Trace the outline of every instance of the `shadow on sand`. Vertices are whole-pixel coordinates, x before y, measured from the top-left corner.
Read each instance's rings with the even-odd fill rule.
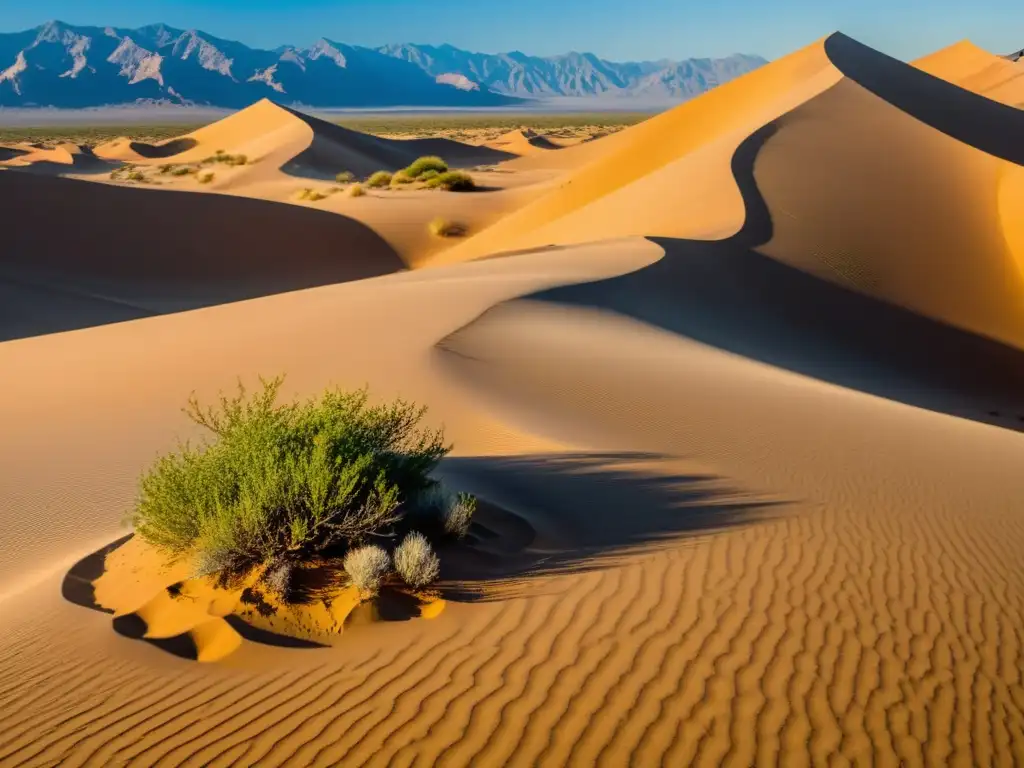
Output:
[[[499,457],[454,458],[444,462],[444,475],[450,481],[480,494],[484,499],[466,541],[438,547],[442,568],[439,589],[444,599],[466,602],[493,601],[534,592],[536,578],[616,566],[627,553],[668,548],[684,539],[762,522],[772,518],[783,502],[752,498],[726,486],[721,479],[703,475],[671,475],[636,468],[661,457],[642,453],[587,453]],[[94,600],[93,584],[104,572],[105,557],[132,538],[127,536],[82,559],[66,573],[62,587],[63,597],[79,606],[111,614]],[[146,620],[134,613],[113,618],[113,629],[122,636],[138,639],[180,658],[197,659],[198,651],[189,632],[170,638],[148,638]],[[387,587],[373,604],[362,604],[352,616],[357,624],[360,620],[402,622],[420,614],[417,599]],[[283,648],[320,648],[319,643],[257,628],[235,614],[224,619],[245,639],[258,644]],[[338,588],[340,573],[296,597],[297,604],[321,599],[332,584]],[[261,597],[248,589],[242,600],[252,605]]]
[[[778,129],[772,122],[750,136],[735,152],[731,167],[746,208],[745,225],[735,236],[717,242],[650,237],[665,250],[665,258],[639,271],[603,281],[557,288],[523,298],[612,311],[727,351],[828,382],[911,405],[1016,430],[1024,430],[1024,352],[827,281],[772,259],[755,250],[772,239],[773,221],[753,175],[758,151]]]

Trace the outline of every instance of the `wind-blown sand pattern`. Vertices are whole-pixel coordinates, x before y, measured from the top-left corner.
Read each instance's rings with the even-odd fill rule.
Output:
[[[220,195],[36,177],[30,165],[0,173],[4,198],[61,205],[69,231],[83,233],[78,251],[39,221],[0,256],[0,286],[14,298],[0,314],[0,417],[1,535],[0,765],[1013,765],[1024,761],[1024,347],[1021,112],[958,83],[970,67],[922,72],[837,34],[652,120],[595,142],[529,153],[490,172],[496,189],[471,195],[399,191],[331,202],[323,213],[283,202],[285,185],[329,174],[317,141],[364,157],[373,141],[341,138],[276,107],[282,121],[213,126],[183,153],[251,152],[260,162],[226,172]],[[141,570],[112,617],[110,581],[134,556],[122,524],[140,470],[190,430],[178,409],[192,389],[207,397],[243,378],[286,372],[288,394],[316,392],[332,383],[423,401],[457,447],[440,472],[490,505],[473,540],[479,562],[444,564],[445,608],[430,620],[352,623],[330,648],[301,648],[216,614],[183,617],[160,611],[168,595]],[[184,227],[141,268],[123,242],[102,243],[88,213],[73,219],[85,189],[146,222],[136,232]],[[446,205],[481,222],[467,239],[432,250],[401,227]],[[186,246],[206,230],[177,215],[192,204],[238,206],[240,247],[214,240],[206,250]],[[90,315],[99,286],[145,314]],[[292,232],[315,228],[304,247],[273,242],[274,231],[299,215]],[[63,297],[31,325],[29,290]],[[254,276],[247,295],[233,294],[241,274]]]

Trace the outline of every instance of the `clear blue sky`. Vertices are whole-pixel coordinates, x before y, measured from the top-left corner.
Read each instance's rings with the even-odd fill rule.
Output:
[[[739,0],[141,0],[0,0],[0,31],[22,30],[55,18],[71,23],[130,27],[161,21],[177,27],[193,28],[258,47],[309,43],[320,35],[352,44],[376,45],[388,42],[448,43],[484,52],[517,50],[540,55],[583,49],[613,60],[720,56],[735,52],[758,53],[773,59],[838,29],[893,56],[910,59],[966,37],[997,54],[1024,47],[1024,0]]]

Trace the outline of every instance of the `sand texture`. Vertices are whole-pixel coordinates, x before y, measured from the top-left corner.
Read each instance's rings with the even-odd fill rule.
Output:
[[[961,44],[912,67],[837,34],[625,131],[572,146],[539,147],[521,130],[490,147],[405,143],[348,133],[267,103],[165,145],[97,147],[97,159],[146,166],[199,161],[219,149],[261,159],[220,173],[213,185],[169,181],[165,190],[76,174],[36,174],[20,153],[0,176],[0,371],[0,552],[0,765],[378,766],[1013,765],[1024,763],[1024,450],[1024,114],[979,85],[994,58]],[[124,525],[142,469],[193,431],[180,408],[193,390],[208,400],[237,381],[284,373],[289,398],[335,384],[424,402],[456,447],[438,473],[483,501],[464,558],[442,563],[441,601],[372,613],[346,597],[301,619],[337,631],[332,643],[301,642],[160,562]],[[397,168],[429,150],[464,168],[485,162],[483,191],[464,194],[409,189],[299,203],[292,193],[336,172]],[[437,212],[472,223],[467,236],[439,243],[422,230]]]

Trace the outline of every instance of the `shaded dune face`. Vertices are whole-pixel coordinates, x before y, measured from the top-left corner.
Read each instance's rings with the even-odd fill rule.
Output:
[[[4,173],[0,177],[0,227],[4,232],[4,246],[0,254],[0,291],[5,297],[0,314],[0,340],[73,329],[381,275],[405,268],[389,246],[370,229],[348,217],[238,197],[131,189],[26,174]]]

